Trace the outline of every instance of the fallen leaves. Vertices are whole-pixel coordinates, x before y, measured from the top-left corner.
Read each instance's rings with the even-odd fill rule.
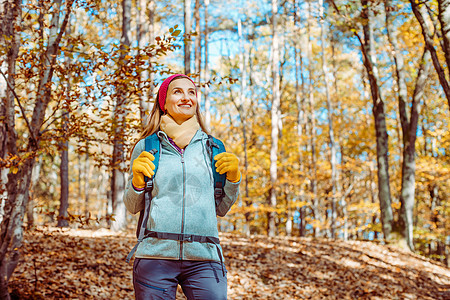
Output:
[[[284,237],[270,238],[263,236],[244,237],[233,234],[223,233],[221,237],[228,273],[228,299],[446,299],[450,299],[450,270],[435,262],[411,253],[402,252],[394,248],[367,242]],[[124,259],[135,242],[134,233],[119,234],[103,229],[95,231],[89,230],[58,230],[48,228],[44,230],[26,232],[23,250],[23,258],[10,281],[10,288],[14,297],[22,299],[134,299],[132,280],[132,263],[127,264]],[[179,291],[176,299],[186,299]]]

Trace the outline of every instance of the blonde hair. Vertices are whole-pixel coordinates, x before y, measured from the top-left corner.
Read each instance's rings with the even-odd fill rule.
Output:
[[[137,143],[141,140],[159,131],[160,129],[161,117],[166,113],[160,108],[158,98],[159,100],[159,90],[154,101],[152,109],[148,118],[147,124],[144,128],[131,150],[130,155],[133,151]],[[202,115],[200,111],[200,106],[197,102],[196,113],[197,119],[199,123],[201,130],[207,134],[210,134],[207,128]],[[173,79],[171,82],[176,81],[174,80],[185,78],[181,76]]]

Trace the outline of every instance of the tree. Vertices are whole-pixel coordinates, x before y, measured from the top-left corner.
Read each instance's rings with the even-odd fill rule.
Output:
[[[444,52],[448,75],[450,76],[450,71],[448,67],[450,64],[450,0],[438,0],[438,17],[441,27],[442,37],[443,43],[441,46]],[[449,110],[450,108],[450,101],[449,103]]]
[[[191,0],[184,0],[184,26],[185,30],[184,41],[184,62],[185,74],[190,74],[191,72],[190,64],[191,62],[191,48],[190,50],[191,44],[191,29],[192,25],[191,18]]]
[[[196,34],[195,43],[195,71],[197,74],[197,84],[200,84],[201,80],[201,71],[202,59],[201,55],[202,45],[201,41],[202,39],[200,19],[200,0],[195,0],[194,16],[195,20],[195,30]]]
[[[419,69],[413,94],[411,104],[408,100],[408,96],[406,78],[406,73],[404,67],[404,60],[400,50],[396,31],[393,25],[394,21],[391,12],[393,9],[391,1],[385,1],[386,25],[388,35],[393,51],[396,72],[398,91],[398,98],[401,126],[403,135],[402,172],[400,200],[401,205],[397,228],[402,238],[406,244],[405,246],[414,251],[413,236],[413,213],[415,198],[415,158],[416,154],[415,147],[417,127],[420,110],[420,102],[422,98],[428,76],[430,54],[426,47],[423,56],[419,63]],[[410,112],[407,111],[410,106]]]
[[[297,0],[294,0],[294,24],[298,38],[294,39],[295,71],[295,99],[297,107],[297,134],[300,141],[304,132],[305,122],[305,89],[304,85],[305,81],[303,69],[303,64],[302,53],[299,41],[302,37],[299,25],[300,21],[300,9]],[[303,204],[304,200],[303,193],[300,188],[297,194],[298,199],[301,204],[299,215],[299,232],[300,236],[305,236],[306,226],[305,218],[306,214],[305,212],[306,208]],[[299,164],[299,172],[304,174],[304,159],[302,153],[302,146],[301,141],[298,148]]]
[[[30,186],[32,169],[35,163],[35,157],[43,137],[41,132],[46,110],[52,98],[51,82],[54,73],[61,40],[68,23],[74,0],[65,1],[65,14],[63,20],[60,24],[61,0],[54,2],[49,32],[48,40],[44,48],[44,39],[40,40],[42,52],[39,67],[39,80],[37,85],[31,122],[27,118],[20,103],[20,99],[15,91],[15,83],[11,80],[15,73],[16,60],[20,44],[19,33],[22,7],[20,1],[2,1],[0,5],[2,10],[1,19],[2,27],[5,31],[0,35],[8,40],[7,44],[11,46],[7,53],[8,74],[7,85],[9,90],[5,98],[5,109],[1,109],[5,115],[7,130],[7,147],[2,149],[2,157],[14,158],[14,164],[2,167],[2,173],[7,173],[3,169],[9,167],[12,172],[8,174],[7,187],[7,199],[1,219],[0,272],[0,299],[9,299],[8,288],[8,281],[19,261],[23,236],[22,227],[24,214],[28,198],[28,190]],[[17,140],[14,121],[14,108],[12,95],[16,98],[22,111],[22,116],[26,121],[30,137],[25,149],[25,154],[19,158],[16,146]],[[44,24],[43,20],[46,13],[45,7],[40,2],[39,11],[40,31],[43,37],[44,29]]]
[[[309,108],[307,125],[309,130],[309,150],[311,155],[309,167],[310,193],[312,198],[311,205],[312,211],[315,219],[320,221],[321,217],[319,209],[319,204],[317,180],[317,174],[316,131],[315,104],[313,88],[313,69],[312,62],[313,58],[312,47],[312,33],[311,6],[311,2],[308,2],[308,7],[306,12],[307,26],[307,43],[306,58],[308,62],[308,69],[308,104]],[[314,226],[314,236],[318,236],[318,228]]]
[[[369,1],[361,0],[362,9],[361,16],[363,25],[364,41],[360,40],[364,66],[368,75],[370,85],[373,104],[373,113],[376,133],[378,176],[378,185],[382,224],[383,224],[383,232],[386,240],[390,240],[391,236],[393,217],[391,205],[391,200],[389,174],[388,145],[388,137],[386,125],[386,119],[384,103],[381,94],[379,85],[378,72],[374,63],[373,44],[371,30],[370,26],[371,22],[369,9],[370,9]]]
[[[334,136],[333,123],[333,114],[330,93],[329,82],[327,78],[327,61],[325,53],[325,23],[324,25],[325,20],[323,2],[323,0],[319,0],[319,13],[321,28],[321,38],[322,60],[322,73],[325,84],[325,90],[327,106],[328,127],[329,133],[330,156],[331,172],[331,183],[332,187],[331,196],[331,236],[333,239],[336,238],[336,229],[337,207],[336,203],[337,201],[336,197],[338,177],[337,168],[337,155],[336,144]]]
[[[123,197],[125,186],[125,151],[124,147],[125,127],[125,119],[128,113],[128,106],[127,79],[126,70],[128,58],[128,53],[131,43],[130,35],[131,11],[131,0],[122,0],[122,32],[120,53],[119,74],[119,84],[116,86],[117,90],[117,96],[114,111],[114,123],[113,121],[114,135],[112,165],[112,202],[113,212],[115,215],[115,221],[112,225],[112,230],[123,230],[126,226],[126,209],[123,201]]]
[[[0,157],[2,160],[1,168],[0,201],[0,223],[1,227],[0,262],[0,299],[9,299],[8,282],[13,270],[17,264],[19,253],[15,247],[19,244],[22,237],[20,231],[16,231],[21,225],[19,221],[22,203],[13,202],[14,190],[17,186],[18,181],[17,164],[14,160],[17,155],[16,136],[14,111],[15,83],[15,76],[16,70],[15,66],[20,44],[19,34],[17,30],[20,26],[21,20],[21,5],[20,1],[0,1],[0,44],[9,46],[0,53],[1,68],[0,89],[0,96],[1,100],[0,109],[0,129],[1,133],[0,148]]]
[[[412,10],[418,21],[421,27],[424,40],[427,48],[430,53],[434,67],[438,75],[439,80],[447,99],[450,112],[450,86],[445,74],[444,69],[439,60],[436,49],[434,48],[433,35],[427,24],[425,17],[425,13],[422,6],[414,0],[410,0]],[[443,49],[445,54],[448,70],[448,64],[450,61],[449,30],[450,19],[449,14],[450,10],[449,5],[449,1],[445,0],[439,0],[439,19],[441,23],[441,27],[443,34]]]
[[[137,38],[138,54],[142,53],[141,49],[149,44],[149,42],[154,42],[154,30],[155,0],[146,1],[148,0],[139,0],[137,8],[138,8],[137,18],[136,23],[137,21]],[[143,128],[146,124],[146,117],[151,108],[151,99],[153,99],[153,72],[147,70],[143,70],[140,75],[139,80],[139,86],[142,91],[139,98],[139,104],[141,124]]]
[[[61,159],[60,166],[60,203],[57,227],[67,227],[69,224],[68,220],[69,194],[69,153],[68,155],[69,141],[68,133],[69,127],[69,111],[68,104],[66,101],[62,110],[61,122],[62,131],[61,129],[62,140],[60,144],[61,151],[60,152]],[[70,77],[68,77],[66,85],[66,93],[69,94],[71,88],[70,81]],[[66,66],[68,70],[70,67],[70,59],[66,57]],[[70,35],[71,33],[71,29],[70,25],[67,29],[67,34]],[[73,44],[69,47],[73,50]]]
[[[273,79],[272,88],[271,124],[271,136],[270,159],[270,179],[269,200],[269,204],[271,208],[270,212],[268,214],[268,236],[276,236],[276,224],[277,188],[277,176],[278,142],[280,115],[280,82],[279,49],[279,42],[277,22],[278,14],[278,0],[272,0],[272,81]]]
[[[209,26],[208,28],[209,20],[208,14],[209,6],[209,0],[205,0],[204,3],[205,7],[204,18],[205,25],[204,30],[204,39],[205,63],[204,67],[205,75],[204,77],[206,82],[208,83],[210,78],[209,59],[208,53],[209,41],[208,43],[209,35]],[[210,128],[211,119],[211,115],[210,108],[211,102],[209,96],[209,84],[206,84],[204,89],[205,109],[205,122],[207,127]]]

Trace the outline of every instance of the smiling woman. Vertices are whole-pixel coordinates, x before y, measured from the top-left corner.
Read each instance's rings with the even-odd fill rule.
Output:
[[[227,278],[217,228],[217,215],[224,216],[235,202],[237,198],[241,176],[238,158],[232,153],[222,152],[214,155],[213,145],[222,144],[207,133],[199,108],[195,83],[187,76],[180,74],[174,74],[162,82],[147,125],[133,149],[131,159],[131,170],[124,200],[127,209],[133,214],[141,211],[142,221],[139,226],[138,243],[128,257],[136,252],[133,270],[133,280],[136,299],[175,299],[177,284],[181,286],[188,299],[227,299]],[[216,185],[216,174],[226,174],[220,187]],[[147,147],[149,139],[156,143],[151,147]],[[150,185],[146,184],[145,177],[149,178]],[[218,188],[222,197],[216,197]]]
[[[194,116],[196,112],[197,106],[197,97],[196,88],[193,82],[189,79],[182,77],[178,77],[169,84],[167,95],[164,108],[167,114],[171,116],[179,125]]]

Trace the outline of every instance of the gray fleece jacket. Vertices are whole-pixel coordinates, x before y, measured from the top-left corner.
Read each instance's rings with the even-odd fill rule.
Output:
[[[218,237],[217,220],[214,195],[213,177],[210,158],[206,148],[207,134],[199,129],[188,146],[186,146],[182,154],[170,143],[166,134],[162,131],[157,132],[161,143],[161,150],[158,170],[154,177],[154,185],[149,220],[147,224],[147,229],[153,231],[190,234]],[[206,260],[221,261],[215,244],[194,242],[179,241],[149,237],[145,239],[137,248],[135,256],[139,258],[152,258],[190,260]],[[130,174],[124,197],[124,202],[129,212],[135,214],[144,209],[144,193],[135,190],[131,184],[133,176],[131,168],[133,162],[145,148],[145,140],[143,139],[136,144],[131,157]],[[238,196],[240,182],[232,183],[227,180],[224,188],[225,196],[218,208],[218,216],[224,216],[235,202]]]

